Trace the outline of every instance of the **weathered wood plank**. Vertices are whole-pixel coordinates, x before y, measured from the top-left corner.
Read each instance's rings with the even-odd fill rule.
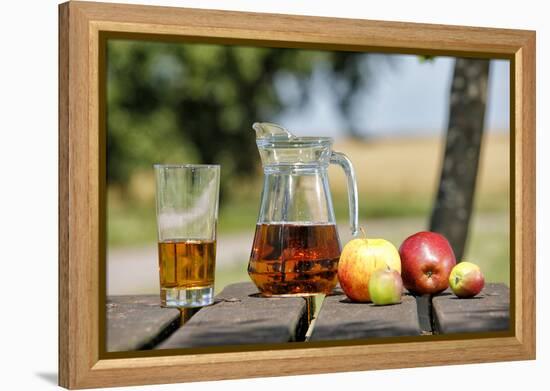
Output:
[[[439,295],[433,297],[432,301],[435,332],[442,334],[472,332],[497,331],[508,330],[510,326],[509,317],[510,295],[508,287],[503,284],[486,284],[485,288],[478,296],[467,299],[461,299],[455,296],[450,290],[446,291]]]
[[[321,307],[318,317],[314,320],[313,331],[309,340],[314,341],[352,339],[364,339],[377,337],[400,336],[412,336],[422,334],[418,318],[416,302],[415,298],[409,295],[404,295],[401,304],[385,306],[376,306],[371,303],[351,303],[341,291],[335,291],[335,294],[327,296]]]
[[[280,343],[303,340],[308,327],[306,299],[300,297],[294,298],[262,298],[257,295],[257,288],[250,282],[229,285],[215,299],[215,303],[202,309],[165,341],[156,348],[160,349],[215,346],[266,343]]]
[[[129,351],[145,349],[149,349],[166,337],[180,326],[180,311],[176,309],[161,308],[159,295],[145,295],[129,296],[110,296],[107,301],[107,351],[111,352],[118,351]]]

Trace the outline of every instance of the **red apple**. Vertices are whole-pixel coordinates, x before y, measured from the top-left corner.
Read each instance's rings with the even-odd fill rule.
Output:
[[[472,297],[480,293],[484,286],[484,277],[479,267],[473,263],[462,261],[455,266],[452,270],[449,279],[449,283],[453,292],[457,297],[464,298]]]
[[[442,291],[448,288],[449,284],[448,280],[452,269],[456,264],[455,255],[448,241],[443,235],[433,232],[419,232],[407,238],[402,244],[399,250],[402,266],[402,277],[404,285],[410,292],[417,294],[434,294]]]

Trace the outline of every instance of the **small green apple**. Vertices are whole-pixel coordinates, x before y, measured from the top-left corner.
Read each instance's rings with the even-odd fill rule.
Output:
[[[478,265],[464,261],[459,263],[453,268],[449,277],[449,283],[451,288],[455,295],[461,298],[466,298],[475,296],[484,288],[484,277]]]
[[[387,267],[386,269],[378,269],[371,274],[368,287],[371,301],[376,305],[381,305],[396,304],[401,302],[401,298],[403,291],[403,282],[400,273]]]

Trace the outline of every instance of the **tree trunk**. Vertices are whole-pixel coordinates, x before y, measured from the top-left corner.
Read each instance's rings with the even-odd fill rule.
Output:
[[[449,241],[459,262],[462,258],[467,238],[473,203],[484,123],[489,69],[489,60],[456,58],[450,96],[450,108],[445,150],[445,155],[442,163],[440,183],[436,201],[433,208],[429,230],[442,233]]]

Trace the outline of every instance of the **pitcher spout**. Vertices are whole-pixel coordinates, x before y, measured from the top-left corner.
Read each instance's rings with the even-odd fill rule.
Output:
[[[252,126],[256,133],[257,140],[262,139],[290,140],[296,137],[283,127],[279,125],[271,123],[263,122],[256,122]]]

